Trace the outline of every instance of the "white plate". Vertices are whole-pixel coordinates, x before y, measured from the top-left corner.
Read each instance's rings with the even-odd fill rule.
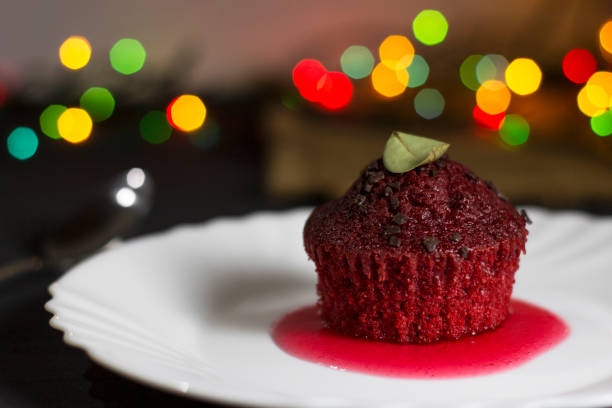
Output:
[[[218,220],[201,225],[178,227],[167,232],[138,239],[99,254],[77,266],[50,287],[52,298],[45,307],[54,315],[50,325],[63,331],[67,343],[84,349],[93,360],[135,380],[192,397],[249,405],[319,407],[425,407],[545,406],[592,407],[612,404],[612,219],[591,217],[580,213],[553,213],[531,208],[532,224],[527,249],[518,273],[515,296],[553,310],[570,325],[571,335],[560,345],[513,370],[486,376],[445,380],[411,380],[387,378],[336,370],[297,359],[278,348],[269,335],[270,326],[285,313],[315,302],[315,273],[302,248],[302,228],[309,210],[257,214],[242,218]]]

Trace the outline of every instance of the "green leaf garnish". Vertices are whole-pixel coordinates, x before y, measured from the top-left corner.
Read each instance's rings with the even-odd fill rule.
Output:
[[[383,154],[383,162],[386,169],[393,173],[404,173],[424,164],[434,161],[441,157],[446,151],[450,145],[441,141],[413,135],[397,131],[393,131],[386,144]]]

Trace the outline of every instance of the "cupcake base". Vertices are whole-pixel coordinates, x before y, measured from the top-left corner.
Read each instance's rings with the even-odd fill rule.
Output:
[[[464,257],[455,252],[430,254],[405,254],[398,257],[373,253],[349,253],[343,248],[325,244],[314,247],[306,242],[307,251],[317,266],[318,280],[319,307],[322,319],[327,326],[344,334],[380,341],[397,342],[427,343],[463,337],[494,329],[501,325],[508,315],[514,275],[519,266],[519,257],[523,247],[523,241],[509,239],[490,246],[471,249]]]

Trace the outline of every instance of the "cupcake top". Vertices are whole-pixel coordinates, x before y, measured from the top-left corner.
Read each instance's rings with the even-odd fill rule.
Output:
[[[392,173],[385,168],[380,158],[366,167],[344,196],[321,206],[314,211],[306,224],[304,233],[315,243],[343,246],[348,251],[371,251],[381,254],[406,252],[432,254],[440,254],[452,251],[465,258],[471,249],[491,246],[508,239],[525,239],[527,234],[525,226],[529,219],[524,211],[519,213],[495,187],[491,182],[483,181],[462,165],[443,156],[439,159],[402,173]]]

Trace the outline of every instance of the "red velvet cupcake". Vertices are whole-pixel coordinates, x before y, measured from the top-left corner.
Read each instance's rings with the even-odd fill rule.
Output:
[[[462,165],[444,157],[402,173],[390,173],[380,159],[370,164],[343,197],[316,208],[305,225],[304,238],[306,252],[315,263],[318,276],[319,307],[322,319],[328,326],[345,334],[383,341],[428,343],[446,339],[455,339],[494,329],[503,323],[509,313],[509,302],[520,255],[524,251],[527,234],[525,213],[519,213],[491,183],[483,181]]]

